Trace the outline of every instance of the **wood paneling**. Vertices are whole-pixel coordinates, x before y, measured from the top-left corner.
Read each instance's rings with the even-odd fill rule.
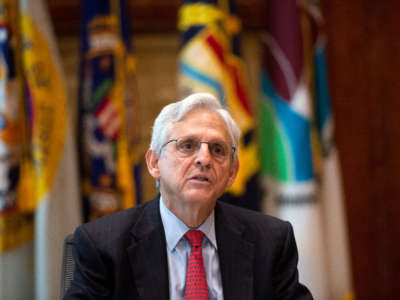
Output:
[[[135,33],[154,32],[170,32],[176,30],[178,8],[181,2],[180,0],[127,0],[131,25]],[[49,9],[55,28],[57,35],[71,35],[78,34],[80,21],[80,3],[84,0],[46,0],[49,6]],[[262,26],[264,18],[265,6],[265,2],[261,0],[239,0],[237,2],[239,15],[243,22],[244,29],[256,29]]]
[[[332,102],[336,115],[336,138],[341,157],[351,243],[354,281],[357,299],[367,300],[371,299],[397,299],[400,292],[400,286],[397,282],[400,278],[400,220],[399,216],[400,210],[400,122],[397,115],[400,110],[398,95],[400,86],[398,80],[400,41],[400,22],[396,15],[400,7],[400,2],[357,0],[353,1],[325,0],[323,4],[324,12],[327,21],[328,47],[328,60]]]

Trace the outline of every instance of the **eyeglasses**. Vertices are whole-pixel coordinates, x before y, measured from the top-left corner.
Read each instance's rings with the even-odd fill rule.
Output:
[[[219,140],[214,140],[207,142],[202,141],[196,137],[183,137],[176,139],[172,139],[166,142],[161,148],[165,147],[168,144],[172,142],[176,142],[176,148],[179,153],[184,156],[190,156],[198,152],[200,148],[203,143],[207,144],[210,152],[213,158],[221,162],[226,160],[229,155],[233,155],[236,150],[236,148],[232,146],[231,147],[223,141]]]

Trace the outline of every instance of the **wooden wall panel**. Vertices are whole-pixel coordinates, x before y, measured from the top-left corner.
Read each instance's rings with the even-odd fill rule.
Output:
[[[167,32],[176,31],[177,15],[179,6],[181,2],[180,0],[127,0],[131,25],[135,33],[152,32]],[[73,35],[79,33],[80,15],[80,3],[84,0],[44,0],[48,2],[49,8],[57,34],[62,35]],[[243,26],[247,29],[257,29],[264,21],[265,1],[259,0],[237,0],[239,16],[243,21]]]
[[[351,1],[323,0],[324,13],[327,21],[328,45],[328,59],[332,101],[336,116],[336,138],[341,157],[351,242],[354,281],[357,299],[367,300],[371,299],[397,299],[400,292],[398,281],[400,277],[400,156],[400,122],[397,115],[400,111],[398,96],[400,86],[398,77],[400,44],[399,36],[400,22],[396,15],[400,8],[400,2],[357,0]]]

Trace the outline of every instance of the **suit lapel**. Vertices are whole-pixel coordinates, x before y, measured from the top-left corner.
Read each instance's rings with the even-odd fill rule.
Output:
[[[134,227],[131,232],[132,236],[132,244],[127,250],[134,278],[134,283],[142,300],[151,299],[168,300],[169,296],[168,266],[167,259],[165,236],[159,211],[159,198],[156,198],[145,207],[142,215]]]
[[[217,243],[222,282],[223,287],[224,299],[234,300],[245,299],[253,299],[253,280],[254,244],[244,239],[244,225],[238,221],[235,217],[230,215],[227,209],[224,209],[223,204],[217,203],[215,210],[215,218]]]

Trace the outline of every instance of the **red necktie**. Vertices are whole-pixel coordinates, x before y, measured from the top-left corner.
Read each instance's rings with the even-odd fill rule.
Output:
[[[186,278],[185,300],[209,300],[209,295],[202,255],[202,243],[204,236],[204,232],[197,230],[190,230],[186,232],[185,237],[188,241],[191,246],[191,250],[190,255],[188,262]]]

